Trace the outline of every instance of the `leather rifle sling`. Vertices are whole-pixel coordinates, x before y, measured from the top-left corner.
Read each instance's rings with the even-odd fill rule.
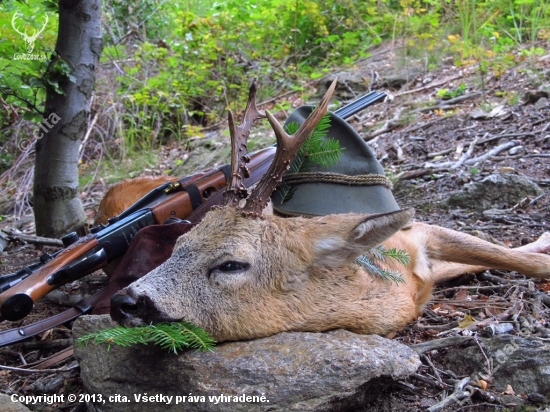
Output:
[[[81,301],[70,309],[34,323],[16,328],[6,330],[0,332],[0,347],[16,343],[65,323],[69,322],[84,314],[89,313],[97,303],[103,299],[106,292],[105,288],[88,298]],[[221,200],[224,190],[220,190],[210,198],[208,202],[202,204],[186,218],[193,223],[198,223],[211,207],[218,204]],[[266,172],[274,157],[266,158],[266,159],[250,172],[250,176],[244,180],[245,186],[249,187],[257,183]]]

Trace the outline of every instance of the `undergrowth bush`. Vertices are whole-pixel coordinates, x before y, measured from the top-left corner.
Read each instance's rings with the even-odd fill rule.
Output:
[[[227,108],[242,109],[246,100],[247,86],[252,76],[261,78],[260,101],[291,89],[301,90],[336,66],[352,65],[383,40],[404,40],[407,53],[422,53],[429,65],[436,66],[442,53],[452,54],[456,65],[478,64],[482,72],[492,70],[497,74],[517,59],[518,53],[510,53],[512,49],[523,48],[523,57],[542,52],[536,45],[537,40],[550,38],[550,4],[545,0],[263,0],[175,0],[131,2],[127,0],[103,0],[104,48],[93,110],[99,117],[95,128],[96,138],[106,145],[116,159],[138,150],[150,151],[169,138],[183,141],[198,130],[192,125],[212,124],[220,120]],[[36,42],[36,49],[51,55],[56,40],[56,2],[40,0],[5,0],[0,2],[0,103],[5,108],[0,113],[0,125],[6,142],[11,128],[24,118],[39,122],[46,88],[57,86],[48,82],[48,72],[55,67],[52,61],[22,61],[13,59],[13,53],[24,48],[24,42],[11,26],[12,14],[18,10],[31,27],[39,27],[41,15],[47,11],[51,22]],[[17,154],[12,151],[11,158],[6,155],[0,161],[6,163]],[[59,70],[67,70],[62,62],[55,62]]]

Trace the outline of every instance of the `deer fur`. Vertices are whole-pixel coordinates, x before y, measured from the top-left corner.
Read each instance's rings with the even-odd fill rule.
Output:
[[[408,223],[413,214],[411,209],[380,215],[344,214],[310,218],[284,218],[269,215],[263,219],[245,217],[231,208],[211,210],[199,225],[179,239],[169,260],[119,293],[119,298],[113,297],[112,317],[126,326],[184,319],[205,328],[219,341],[249,339],[267,336],[284,331],[324,331],[337,328],[344,328],[357,333],[386,335],[401,328],[418,316],[430,297],[433,284],[448,280],[463,273],[494,268],[518,271],[530,276],[541,278],[550,276],[550,256],[543,253],[550,251],[550,233],[545,233],[537,242],[517,249],[508,249],[456,231],[420,223]],[[396,263],[391,266],[405,277],[405,283],[397,284],[366,272],[353,262],[356,257],[380,243],[389,248],[405,249],[411,255],[411,262],[406,267]]]
[[[132,179],[127,179],[114,185],[108,190],[98,206],[98,211],[94,221],[94,225],[102,224],[106,224],[108,219],[119,214],[128,208],[150,191],[158,187],[167,182],[172,182],[178,180],[173,176],[163,176],[153,177],[139,177]]]
[[[534,243],[515,249],[508,249],[456,231],[411,221],[415,211],[409,209],[383,214],[343,214],[306,218],[283,218],[272,215],[261,215],[262,209],[300,146],[325,111],[335,86],[334,82],[317,108],[294,135],[288,136],[268,111],[264,112],[276,133],[278,150],[273,164],[250,196],[241,183],[246,171],[246,139],[253,121],[263,116],[255,106],[255,83],[251,87],[243,123],[237,127],[230,115],[230,129],[232,141],[232,174],[224,200],[225,207],[212,209],[195,228],[178,239],[170,259],[111,298],[111,317],[123,325],[137,325],[166,321],[186,320],[203,327],[218,341],[260,338],[284,331],[324,331],[343,327],[357,333],[386,335],[404,326],[419,315],[430,297],[433,285],[450,279],[463,273],[493,268],[517,271],[532,277],[545,278],[550,276],[550,233],[545,233]],[[368,273],[353,260],[381,243],[387,248],[405,249],[412,261],[405,266],[393,262],[391,269],[401,272],[406,282],[398,284]]]

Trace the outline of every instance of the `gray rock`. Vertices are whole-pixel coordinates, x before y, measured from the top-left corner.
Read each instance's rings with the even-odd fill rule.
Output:
[[[527,196],[537,196],[543,193],[540,187],[523,175],[509,174],[491,174],[479,182],[475,182],[464,185],[462,190],[451,195],[447,202],[450,206],[478,210],[483,210],[491,208],[502,209],[511,207]]]
[[[496,396],[499,403],[503,405],[510,406],[524,405],[527,401],[522,398],[518,396],[514,395],[503,394],[505,395]]]
[[[490,376],[494,378],[493,388],[497,391],[504,391],[507,385],[511,385],[516,394],[550,394],[550,343],[537,337],[524,338],[507,334],[501,334],[488,339],[480,339],[483,348],[491,365],[492,372],[488,365],[487,360],[477,345],[451,351],[446,355],[445,364],[458,375],[471,375],[472,379],[476,380],[484,376]]]
[[[416,371],[420,364],[418,356],[413,350],[397,342],[374,335],[359,335],[342,330],[325,333],[283,333],[257,340],[220,344],[211,352],[186,352],[178,355],[170,354],[153,346],[113,347],[108,351],[105,345],[92,345],[76,348],[75,355],[81,366],[81,378],[88,393],[102,395],[107,402],[93,405],[97,411],[201,411],[337,411],[351,410],[376,399],[383,389],[395,380],[403,379]],[[97,329],[114,326],[109,316],[86,316],[80,318],[72,328],[75,338]],[[136,403],[134,396],[142,394],[173,396],[169,407],[163,402]],[[230,397],[252,396],[263,397],[263,402],[234,402],[234,397],[217,403],[211,397],[223,395]],[[129,403],[115,403],[112,395],[127,396]],[[175,405],[177,395],[180,403]]]
[[[23,404],[19,402],[13,402],[10,395],[0,394],[0,411],[5,412],[30,412],[30,409]]]
[[[534,106],[536,110],[540,110],[538,111],[545,109],[549,104],[549,99],[545,97],[542,97],[536,102]]]

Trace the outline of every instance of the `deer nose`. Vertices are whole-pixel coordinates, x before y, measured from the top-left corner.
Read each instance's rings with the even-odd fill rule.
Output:
[[[127,294],[123,294],[117,293],[111,297],[110,315],[112,319],[121,324],[123,324],[135,316],[138,310],[137,300],[133,298]]]
[[[134,298],[123,290],[111,297],[111,307],[110,312],[111,318],[120,324],[128,326],[143,323],[144,319],[144,316],[148,314],[153,306],[150,300],[143,297]]]
[[[134,297],[123,290],[111,297],[111,305],[110,312],[111,318],[121,325],[128,326],[133,326],[166,321],[173,321],[173,319],[169,319],[161,313],[148,296],[142,296]]]

